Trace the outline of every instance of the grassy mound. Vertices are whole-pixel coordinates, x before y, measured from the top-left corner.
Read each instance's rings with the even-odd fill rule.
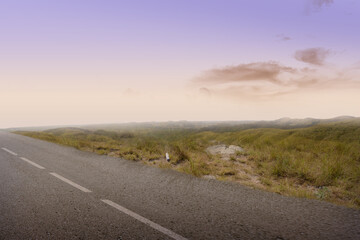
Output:
[[[210,175],[220,180],[234,181],[258,188],[276,192],[286,195],[321,199],[348,206],[360,208],[360,119],[350,119],[344,121],[320,122],[309,127],[301,128],[261,128],[264,124],[238,125],[234,124],[224,126],[220,124],[204,126],[200,124],[188,125],[165,124],[153,126],[149,125],[141,125],[121,127],[114,126],[110,127],[103,126],[99,129],[65,128],[55,129],[38,132],[32,131],[19,131],[15,133],[73,147],[79,149],[119,157],[165,168],[171,168],[200,177]],[[205,148],[218,144],[238,145],[245,149],[244,153],[239,152],[226,161],[219,155],[215,156],[206,152]],[[172,159],[169,164],[164,158],[167,151]]]

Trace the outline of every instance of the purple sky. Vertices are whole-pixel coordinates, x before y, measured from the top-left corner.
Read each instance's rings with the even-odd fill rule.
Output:
[[[272,119],[286,116],[293,117],[331,117],[339,115],[360,115],[360,2],[356,0],[261,0],[235,1],[230,0],[176,1],[163,0],[123,1],[71,1],[67,0],[55,1],[15,1],[5,0],[0,2],[0,102],[1,114],[0,127],[59,124],[98,123],[136,121]]]

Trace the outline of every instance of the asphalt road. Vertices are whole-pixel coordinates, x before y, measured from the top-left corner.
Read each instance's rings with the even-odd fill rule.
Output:
[[[236,184],[197,178],[170,170],[154,168],[135,162],[79,151],[75,149],[0,131],[0,239],[342,239],[360,239],[360,211],[314,200],[299,199],[256,190]]]

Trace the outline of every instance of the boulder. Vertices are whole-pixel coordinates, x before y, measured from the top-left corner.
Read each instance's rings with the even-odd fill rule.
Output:
[[[219,145],[217,145],[211,146],[206,149],[207,151],[208,152],[213,155],[219,154],[222,155],[229,155],[236,154],[236,152],[241,152],[245,151],[241,147],[233,145],[227,146],[223,144]]]

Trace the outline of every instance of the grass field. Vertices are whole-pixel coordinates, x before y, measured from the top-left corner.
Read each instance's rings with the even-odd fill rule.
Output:
[[[15,131],[19,134],[52,142],[74,147],[78,149],[122,158],[164,168],[170,168],[200,177],[213,178],[220,180],[237,182],[253,187],[279,193],[285,195],[319,199],[351,207],[360,208],[360,119],[355,118],[339,121],[301,121],[296,124],[288,124],[282,127],[281,123],[265,124],[264,122],[252,123],[187,123],[179,122],[158,124],[139,124],[96,126],[80,128],[61,128],[42,131]],[[245,148],[245,152],[238,152],[226,159],[220,155],[210,155],[205,148],[218,144],[236,145]],[[167,151],[170,155],[171,160],[169,163],[164,159]]]

